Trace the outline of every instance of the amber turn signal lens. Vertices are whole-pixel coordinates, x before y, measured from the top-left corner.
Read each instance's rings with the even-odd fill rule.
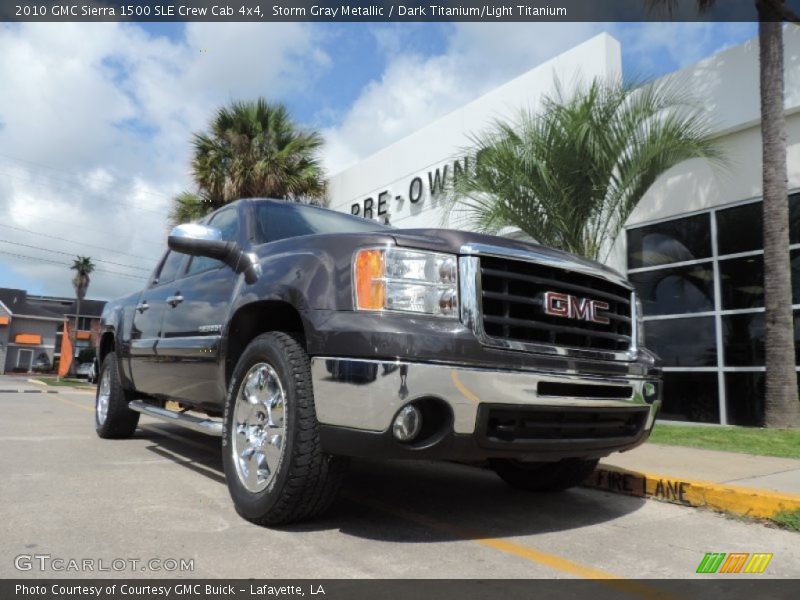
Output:
[[[356,304],[358,309],[375,310],[380,310],[384,308],[385,296],[385,283],[382,279],[385,275],[385,263],[383,250],[371,249],[358,251],[355,261],[355,272]]]

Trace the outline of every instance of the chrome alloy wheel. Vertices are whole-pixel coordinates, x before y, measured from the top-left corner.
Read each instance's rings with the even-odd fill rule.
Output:
[[[286,432],[285,411],[286,397],[278,376],[273,367],[265,363],[257,363],[251,367],[245,376],[235,403],[232,427],[233,436],[232,451],[237,474],[240,481],[248,491],[256,493],[264,490],[270,482],[280,464]]]
[[[98,424],[100,425],[104,424],[107,416],[111,392],[110,368],[106,368],[103,372],[98,388],[96,404],[96,416]]]

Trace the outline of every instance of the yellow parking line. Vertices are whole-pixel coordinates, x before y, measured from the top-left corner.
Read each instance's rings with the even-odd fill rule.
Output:
[[[614,574],[578,563],[557,555],[544,552],[502,539],[488,537],[462,527],[436,519],[390,504],[351,493],[345,492],[342,496],[360,505],[387,513],[424,526],[430,529],[446,533],[454,538],[468,541],[524,559],[580,578],[597,580],[613,589],[640,597],[655,600],[676,600],[676,596],[662,590],[631,580],[623,579]],[[145,425],[140,428],[172,438],[210,452],[217,452],[216,448],[211,448],[188,438],[157,428]],[[54,395],[59,401],[93,413],[93,409]]]
[[[55,399],[65,404],[73,406],[90,412],[94,412],[94,407],[87,406],[62,397],[58,394],[47,394],[48,397]]]
[[[462,383],[455,369],[451,369],[451,379],[455,386],[462,395],[469,400],[477,404],[481,404],[480,398],[478,397]]]
[[[392,505],[359,495],[345,492],[344,497],[364,506],[392,514],[401,518],[447,534],[453,537],[473,541],[481,545],[500,550],[581,578],[598,579],[613,579],[617,577],[610,573],[581,565],[567,559],[523,546],[509,541],[486,537],[458,526]]]
[[[660,589],[632,580],[625,579],[611,573],[580,564],[560,556],[544,552],[506,540],[488,537],[477,532],[392,505],[351,493],[345,492],[343,496],[358,504],[397,516],[401,518],[447,534],[455,538],[473,542],[580,578],[598,580],[599,583],[620,591],[640,597],[656,600],[676,600],[680,597]]]

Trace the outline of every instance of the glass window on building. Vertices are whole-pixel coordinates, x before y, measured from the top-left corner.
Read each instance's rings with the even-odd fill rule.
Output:
[[[712,263],[698,265],[648,270],[629,274],[629,279],[635,286],[642,302],[645,315],[664,315],[712,311],[714,307],[714,288]]]
[[[800,192],[790,195],[789,199],[790,219],[790,244],[800,244]]]
[[[714,321],[713,317],[695,317],[689,318],[654,320],[648,322],[646,328],[646,343],[647,347],[657,353],[666,366],[674,367],[685,366],[696,367],[717,365],[717,353]]]
[[[664,404],[660,418],[740,425],[761,425],[764,412],[765,336],[762,202],[753,201],[733,206],[714,208],[699,214],[628,229],[628,276],[644,306],[646,345],[663,359],[665,371]],[[800,358],[800,192],[789,197],[792,294],[795,311],[794,328],[796,356]]]
[[[711,231],[708,213],[660,223],[649,226],[628,230],[628,268],[631,269],[707,258],[711,256]]]
[[[763,267],[763,258],[761,255],[719,260],[719,270],[721,283],[722,309],[727,310],[751,308],[759,308],[764,306]]]
[[[758,202],[716,211],[717,223],[717,236],[718,254],[723,255],[763,249],[763,235],[762,204]]]
[[[716,373],[702,372],[666,372],[664,376],[664,393],[660,418],[671,420],[710,423],[719,423],[720,419],[718,395],[718,378]]]
[[[764,349],[765,325],[764,312],[743,314],[729,315],[722,317],[723,331],[724,357],[726,366],[764,366]]]
[[[745,426],[760,426],[764,410],[764,372],[730,372],[725,374],[726,401],[727,419],[729,424]]]

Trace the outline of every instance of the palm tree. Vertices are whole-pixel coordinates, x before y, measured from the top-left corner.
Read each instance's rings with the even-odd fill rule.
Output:
[[[75,323],[71,337],[71,343],[73,355],[70,359],[70,363],[69,372],[70,376],[75,376],[76,368],[74,353],[77,339],[77,332],[79,327],[80,309],[81,302],[85,297],[90,281],[89,275],[93,272],[95,266],[90,257],[82,256],[77,256],[70,269],[77,272],[71,281],[76,295],[76,312]]]
[[[768,427],[800,427],[800,414],[793,327],[787,174],[786,126],[784,106],[783,21],[800,22],[800,18],[789,9],[783,0],[754,0],[759,19],[759,45],[763,203],[765,307],[766,331],[766,387],[764,424]],[[665,8],[668,12],[675,6],[675,0],[647,0],[651,6]],[[699,9],[706,10],[715,4],[715,0],[697,0]]]
[[[516,227],[541,243],[595,259],[609,250],[631,212],[659,176],[682,161],[701,157],[721,164],[723,156],[708,136],[710,129],[703,114],[695,109],[692,98],[679,90],[674,83],[651,84],[637,88],[620,84],[594,81],[588,86],[578,86],[568,97],[557,81],[555,94],[545,98],[539,116],[523,112],[515,122],[498,122],[487,132],[473,137],[475,160],[471,161],[466,171],[453,178],[450,197],[458,213],[480,231],[495,233],[506,227]]]
[[[326,183],[323,170],[317,155],[323,144],[323,137],[317,132],[301,130],[291,119],[285,105],[271,104],[261,98],[255,101],[234,103],[218,110],[207,132],[195,134],[192,167],[193,177],[198,189],[197,193],[185,192],[174,198],[170,219],[173,224],[198,218],[231,201],[245,197],[267,197],[291,200],[320,200],[326,197]]]

